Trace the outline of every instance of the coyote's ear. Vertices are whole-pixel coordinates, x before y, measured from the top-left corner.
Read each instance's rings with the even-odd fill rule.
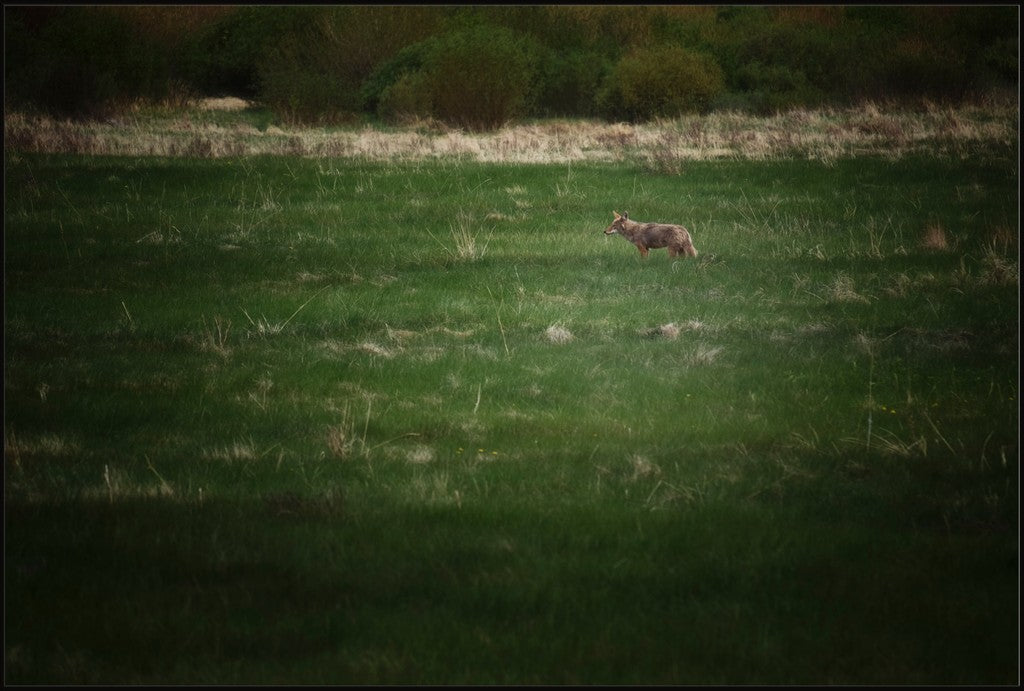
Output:
[[[613,209],[613,214],[615,218],[616,219],[617,219],[621,218],[619,214],[615,211]]]
[[[628,220],[628,212],[626,212],[624,211],[621,217],[624,220]]]

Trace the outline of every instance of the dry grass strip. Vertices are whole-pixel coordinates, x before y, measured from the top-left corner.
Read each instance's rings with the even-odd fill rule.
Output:
[[[1018,102],[971,104],[954,107],[925,104],[915,109],[888,108],[871,103],[848,109],[796,110],[764,117],[728,112],[635,124],[580,120],[556,120],[511,125],[490,133],[471,133],[445,127],[435,122],[414,122],[402,128],[267,128],[261,131],[239,119],[236,124],[214,124],[194,115],[217,105],[206,102],[163,118],[129,117],[101,122],[78,122],[16,112],[5,113],[5,150],[19,152],[214,158],[257,155],[290,155],[388,161],[416,161],[447,159],[516,163],[617,162],[631,159],[666,169],[681,162],[721,159],[758,160],[791,157],[828,161],[850,155],[879,154],[896,157],[919,152],[965,154],[984,143],[1015,147],[1019,141]],[[237,110],[240,104],[233,102],[223,108]]]

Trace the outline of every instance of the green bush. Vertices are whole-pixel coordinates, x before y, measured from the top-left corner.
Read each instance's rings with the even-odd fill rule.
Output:
[[[510,80],[524,93],[518,108],[511,111],[506,120],[517,115],[534,115],[539,117],[595,115],[597,89],[610,68],[609,60],[597,52],[583,50],[560,51],[543,47],[526,39],[503,50],[526,60],[518,63],[520,68],[531,77]],[[437,80],[431,76],[440,56],[449,48],[446,37],[428,39],[407,47],[392,58],[380,64],[363,84],[361,92],[365,109],[389,121],[409,115],[434,116],[432,89],[437,86]],[[487,30],[489,41],[494,37],[494,28]],[[458,33],[474,30],[463,27]]]
[[[379,116],[388,122],[397,123],[412,117],[429,117],[433,111],[431,95],[429,85],[421,72],[405,73],[396,81],[385,88],[378,100],[376,111]]]
[[[285,121],[296,123],[332,123],[350,120],[362,108],[358,81],[352,70],[346,43],[338,36],[336,18],[332,13],[315,12],[310,8],[301,8],[310,12],[308,21],[300,28],[285,34],[258,64],[258,93],[263,102]]]
[[[848,98],[852,86],[860,81],[864,51],[858,43],[859,36],[843,25],[844,17],[840,14],[833,15],[834,26],[828,26],[794,17],[775,16],[771,8],[759,7],[724,13],[725,19],[715,35],[711,50],[725,72],[727,90],[748,94],[758,111],[770,111],[794,105],[815,106],[827,96],[840,100]]]
[[[813,86],[801,70],[780,65],[765,65],[759,62],[753,62],[740,68],[735,76],[740,92],[746,94],[751,112],[767,114],[795,107],[803,107],[819,105],[824,99],[824,95]]]
[[[537,67],[538,46],[533,40],[503,28],[480,25],[448,33],[438,37],[426,56],[423,78],[429,91],[434,115],[447,123],[476,130],[494,129],[527,112],[532,105]]]
[[[721,69],[711,57],[669,44],[638,49],[621,59],[607,78],[600,97],[600,103],[606,115],[613,118],[623,118],[634,121],[663,117],[674,117],[687,112],[702,112],[708,110],[714,100],[723,91],[724,83]]]
[[[428,39],[403,48],[394,57],[379,64],[361,86],[361,98],[365,111],[374,112],[387,119],[397,114],[413,114],[413,102],[420,103],[423,109],[415,114],[430,115],[430,101],[422,75],[428,56],[436,41]],[[413,97],[410,90],[413,83],[419,84],[418,90],[424,92],[421,96]],[[396,86],[398,91],[389,94]]]
[[[609,59],[600,53],[585,50],[563,52],[547,51],[538,69],[537,102],[535,114],[542,117],[551,116],[589,116],[597,114],[597,95],[601,85],[613,66]]]
[[[386,63],[407,46],[426,39],[436,28],[441,15],[433,8],[356,6],[287,8],[293,12],[301,12],[305,19],[300,26],[277,39],[275,45],[259,63],[259,97],[285,120],[307,122],[336,122],[360,116],[366,108],[364,87],[379,66]],[[375,100],[382,93],[384,84],[372,95]]]
[[[181,51],[181,69],[189,81],[205,93],[218,94],[230,94],[251,98],[256,97],[259,81],[258,64],[281,37],[293,32],[309,21],[309,16],[292,8],[270,7],[240,7],[201,29],[187,39]]]

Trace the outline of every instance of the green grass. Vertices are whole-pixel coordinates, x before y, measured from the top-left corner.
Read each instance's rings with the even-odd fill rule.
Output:
[[[981,157],[688,162],[682,175],[657,175],[633,165],[491,165],[451,161],[397,164],[276,157],[212,160],[7,154],[5,212],[5,675],[12,683],[1011,683],[1018,679],[1018,168],[1013,153],[997,147]],[[701,256],[673,262],[660,249],[644,261],[630,244],[602,234],[614,211],[689,227]]]

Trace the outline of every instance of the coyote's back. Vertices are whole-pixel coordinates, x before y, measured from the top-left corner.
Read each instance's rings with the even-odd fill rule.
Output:
[[[670,256],[675,257],[681,254],[685,256],[696,257],[698,253],[694,246],[689,232],[682,225],[655,223],[648,223],[632,221],[628,219],[628,212],[624,212],[621,216],[613,210],[614,220],[604,231],[605,235],[619,234],[637,247],[643,257],[647,257],[649,249],[667,248]]]

